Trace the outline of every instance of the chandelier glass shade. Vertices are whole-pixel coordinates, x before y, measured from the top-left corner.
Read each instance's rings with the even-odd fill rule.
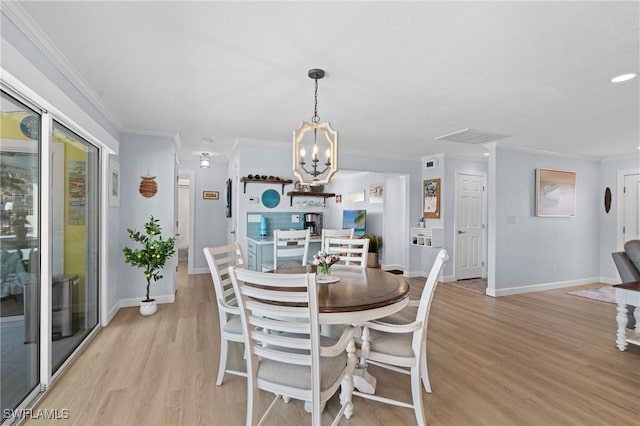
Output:
[[[210,158],[208,153],[202,153],[202,155],[200,158],[200,168],[210,168]]]
[[[309,77],[315,80],[315,96],[314,115],[311,122],[302,122],[298,128],[294,130],[293,139],[293,170],[301,184],[314,186],[328,184],[337,169],[337,158],[338,140],[337,133],[328,122],[320,123],[320,118],[317,113],[317,103],[318,79],[324,78],[324,71],[319,69],[313,69],[308,72]]]

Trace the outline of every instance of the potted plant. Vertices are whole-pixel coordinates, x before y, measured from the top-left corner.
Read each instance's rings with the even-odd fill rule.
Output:
[[[175,237],[171,237],[166,240],[161,236],[162,231],[158,220],[151,216],[149,221],[144,226],[144,233],[138,231],[134,229],[128,228],[127,230],[130,239],[138,243],[143,247],[132,249],[124,246],[123,251],[125,258],[125,262],[139,268],[143,269],[147,282],[145,299],[141,301],[140,309],[141,315],[153,315],[157,310],[156,300],[149,297],[149,292],[151,281],[158,281],[163,277],[160,273],[164,266],[167,260],[171,258],[175,253],[174,245],[175,243]]]
[[[372,234],[368,234],[364,237],[369,239],[367,267],[378,268],[378,253],[382,246],[382,237],[378,235]]]

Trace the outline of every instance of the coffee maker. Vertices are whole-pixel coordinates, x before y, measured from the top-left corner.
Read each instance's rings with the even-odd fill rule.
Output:
[[[310,229],[310,236],[319,236],[322,231],[322,213],[306,213],[304,216],[304,229]]]

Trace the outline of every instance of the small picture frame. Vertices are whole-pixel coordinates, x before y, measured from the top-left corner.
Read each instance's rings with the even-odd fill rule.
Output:
[[[203,199],[208,200],[219,200],[219,192],[217,191],[203,191]]]
[[[112,159],[109,162],[109,180],[108,184],[109,202],[109,206],[113,206],[117,207],[121,204],[119,203],[120,195],[120,167],[118,162]]]

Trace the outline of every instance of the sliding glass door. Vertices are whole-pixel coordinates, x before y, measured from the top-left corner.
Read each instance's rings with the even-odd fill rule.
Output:
[[[52,128],[53,132],[51,151],[51,214],[52,224],[51,271],[52,281],[51,285],[52,365],[53,373],[58,369],[98,323],[98,178],[98,149],[76,133],[54,120]]]
[[[23,408],[59,370],[98,324],[99,265],[99,204],[100,196],[99,149],[84,137],[55,118],[51,112],[38,111],[38,107],[2,91],[0,101],[0,261],[0,395],[1,423],[23,417],[17,408]]]
[[[39,258],[40,240],[38,231],[40,220],[38,205],[39,195],[39,180],[41,114],[3,92],[0,99],[0,255],[0,403],[4,418],[8,410],[16,408],[27,396],[39,387],[40,379],[39,361],[40,347],[39,297],[40,293]]]

